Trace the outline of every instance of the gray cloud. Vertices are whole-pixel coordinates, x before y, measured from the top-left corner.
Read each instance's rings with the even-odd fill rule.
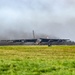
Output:
[[[75,28],[75,1],[73,0],[11,0],[13,1],[7,0],[3,0],[1,1],[0,2],[0,27],[1,25],[0,30],[0,36],[5,37],[6,35],[6,37],[11,39],[14,38],[24,38],[28,36],[33,36],[31,35],[30,35],[32,32],[32,30],[35,30],[36,34],[42,34],[46,35],[45,34],[49,36],[55,36],[61,38],[68,38],[72,40],[75,40],[75,34],[74,36]],[[29,33],[29,35],[27,34]],[[25,33],[25,37],[24,35]]]

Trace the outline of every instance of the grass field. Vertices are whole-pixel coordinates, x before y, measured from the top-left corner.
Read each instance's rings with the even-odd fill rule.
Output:
[[[75,75],[75,46],[50,46],[52,47],[44,46],[0,46],[0,75]]]

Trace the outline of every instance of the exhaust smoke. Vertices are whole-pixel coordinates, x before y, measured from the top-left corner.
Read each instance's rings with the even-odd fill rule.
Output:
[[[32,30],[35,30],[37,37],[42,35],[39,34],[45,35],[44,38],[47,34],[49,37],[54,36],[54,38],[59,37],[59,38],[63,38],[70,39],[75,41],[75,34],[74,36],[75,28],[75,0],[11,0],[13,1],[7,0],[1,0],[0,3],[0,39],[14,39],[25,38],[29,38],[31,37],[32,39]]]

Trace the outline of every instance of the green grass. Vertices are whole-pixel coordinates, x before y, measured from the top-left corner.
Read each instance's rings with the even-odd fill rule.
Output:
[[[0,75],[75,75],[75,46],[50,46],[52,47],[44,46],[0,46]]]

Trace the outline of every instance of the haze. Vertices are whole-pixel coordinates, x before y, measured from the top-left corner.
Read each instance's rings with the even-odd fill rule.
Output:
[[[75,0],[0,0],[0,39],[14,39],[23,38],[32,37],[32,30],[34,30],[37,36],[38,35],[45,35],[50,37],[52,36],[65,39],[70,39],[74,41],[75,41]]]

